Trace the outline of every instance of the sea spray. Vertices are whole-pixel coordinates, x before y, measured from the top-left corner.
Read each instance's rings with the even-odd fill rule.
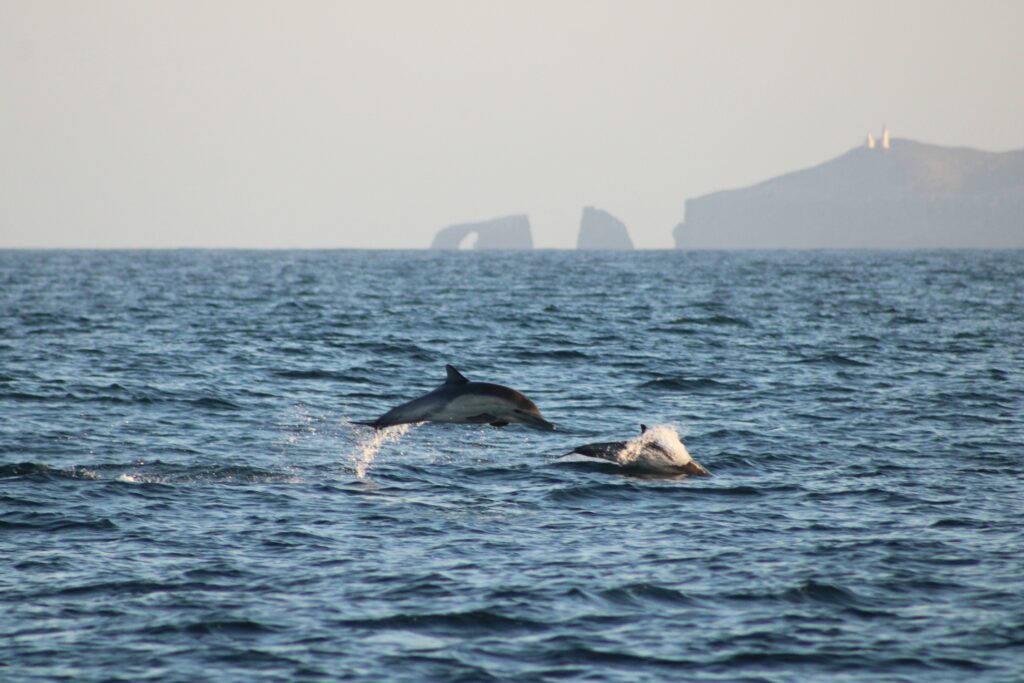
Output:
[[[626,442],[625,448],[618,454],[617,462],[624,466],[639,464],[654,467],[662,466],[667,467],[676,467],[684,465],[694,460],[682,442],[675,427],[671,425],[657,425],[649,428],[640,435]],[[644,449],[653,444],[657,444],[660,448],[660,452]]]
[[[358,427],[354,454],[356,476],[361,479],[365,478],[367,471],[381,449],[386,444],[396,442],[410,430],[416,424],[403,424],[370,431]]]

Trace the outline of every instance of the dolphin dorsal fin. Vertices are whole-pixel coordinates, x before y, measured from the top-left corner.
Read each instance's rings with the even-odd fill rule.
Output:
[[[648,429],[646,425],[642,424],[640,425],[641,429],[641,434],[644,434],[647,430]]]
[[[449,364],[446,367],[447,376],[445,384],[458,385],[465,384],[470,381],[462,375],[455,367]]]

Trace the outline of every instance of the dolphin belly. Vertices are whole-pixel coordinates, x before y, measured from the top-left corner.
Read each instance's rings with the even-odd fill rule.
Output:
[[[514,411],[515,405],[493,396],[474,394],[466,394],[456,397],[435,413],[431,420],[458,423],[470,423],[474,424],[496,422],[509,422],[516,421]]]
[[[395,407],[388,411],[372,422],[367,423],[376,428],[380,428],[402,424],[423,422],[433,420],[433,416],[443,402],[439,400],[428,394]]]

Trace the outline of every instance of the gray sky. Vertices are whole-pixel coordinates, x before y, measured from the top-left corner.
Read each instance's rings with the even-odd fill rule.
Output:
[[[0,247],[51,246],[425,247],[444,224],[529,212],[537,247],[573,247],[582,205],[593,204],[625,221],[638,247],[669,247],[686,198],[756,181],[838,156],[886,123],[897,137],[998,151],[1024,147],[1024,1],[687,2],[515,1],[336,2],[0,0]]]

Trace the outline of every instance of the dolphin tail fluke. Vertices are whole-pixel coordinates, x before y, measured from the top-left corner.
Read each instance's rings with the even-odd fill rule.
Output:
[[[356,421],[352,420],[351,424],[367,426],[373,427],[376,430],[382,429],[384,427],[377,420],[371,421]]]

